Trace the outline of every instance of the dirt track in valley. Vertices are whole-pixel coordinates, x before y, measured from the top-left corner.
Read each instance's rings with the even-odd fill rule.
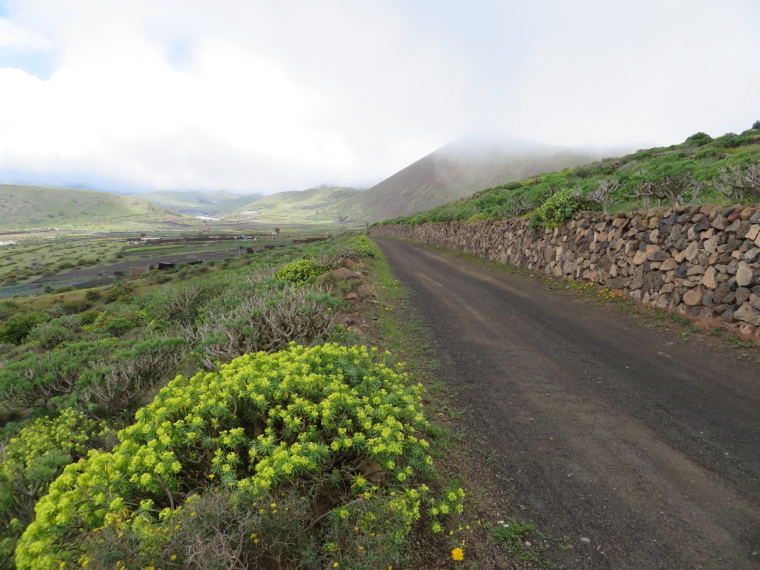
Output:
[[[499,485],[509,490],[514,517],[535,523],[543,532],[568,537],[573,548],[552,554],[552,562],[568,568],[611,569],[760,569],[760,364],[737,359],[737,352],[698,340],[680,341],[675,333],[646,327],[640,318],[552,293],[538,278],[511,274],[406,241],[375,237],[399,279],[413,293],[412,301],[426,325],[442,380],[458,391],[457,405],[472,411],[466,417],[472,441],[485,444],[486,451],[499,459]]]

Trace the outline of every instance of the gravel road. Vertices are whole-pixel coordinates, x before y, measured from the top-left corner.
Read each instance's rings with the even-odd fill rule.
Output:
[[[500,484],[509,490],[516,518],[531,521],[553,536],[568,536],[573,548],[557,553],[552,561],[567,568],[612,569],[737,569],[760,568],[760,364],[737,359],[738,352],[695,339],[680,341],[675,333],[648,328],[642,319],[551,292],[538,278],[510,274],[405,241],[375,237],[399,279],[413,292],[412,299],[428,328],[429,341],[441,365],[440,378],[457,390],[460,405],[473,411],[467,416],[473,439],[485,440],[488,449],[502,458]]]

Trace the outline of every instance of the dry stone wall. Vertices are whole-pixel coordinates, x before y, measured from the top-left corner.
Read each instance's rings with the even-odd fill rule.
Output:
[[[521,266],[562,278],[587,281],[622,291],[627,297],[664,309],[672,309],[700,320],[718,319],[739,328],[742,333],[760,338],[760,204],[734,206],[727,208],[716,205],[659,208],[607,215],[591,212],[581,212],[560,229],[529,229],[527,219],[497,221],[428,223],[415,226],[394,225],[371,227],[370,234],[414,239],[437,246],[464,252],[486,259]]]

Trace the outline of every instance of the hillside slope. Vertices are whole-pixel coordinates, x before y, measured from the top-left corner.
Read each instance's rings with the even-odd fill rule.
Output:
[[[0,229],[5,231],[54,227],[77,228],[107,228],[116,224],[121,228],[128,228],[146,224],[170,223],[182,219],[181,214],[134,196],[126,196],[96,191],[32,186],[0,185]]]
[[[562,189],[568,193],[562,216],[567,216],[577,209],[595,209],[607,212],[625,211],[665,204],[748,203],[760,200],[760,120],[740,134],[730,133],[714,138],[702,132],[695,133],[683,142],[665,147],[641,149],[633,153],[594,162],[479,190],[466,199],[453,201],[429,210],[384,221],[388,223],[420,223],[453,220],[466,220],[476,216],[480,219],[503,219],[520,216],[532,212],[538,224],[541,216],[557,216],[559,207],[553,206],[542,211],[538,209]]]
[[[240,195],[221,190],[209,192],[191,191],[158,191],[142,194],[138,197],[143,199],[178,212],[190,215],[208,215],[236,209],[261,198],[263,194]]]
[[[237,208],[233,213],[241,213],[249,211],[257,212],[254,218],[275,221],[298,222],[329,222],[338,221],[345,215],[341,213],[343,203],[361,194],[362,190],[352,188],[323,186],[301,191],[286,191],[270,195]]]
[[[466,197],[479,190],[508,182],[589,162],[595,159],[591,153],[525,141],[497,139],[458,139],[417,161],[359,195],[338,206],[344,215],[360,221],[376,221],[423,211]]]

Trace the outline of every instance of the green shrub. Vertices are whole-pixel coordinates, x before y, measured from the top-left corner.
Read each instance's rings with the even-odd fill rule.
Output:
[[[339,304],[339,300],[318,287],[292,285],[280,290],[268,290],[245,295],[232,295],[218,300],[218,304],[207,308],[205,318],[193,328],[199,341],[196,346],[196,353],[205,367],[209,369],[217,369],[220,364],[248,353],[261,351],[272,352],[281,349],[292,341],[310,343],[319,339],[331,329],[334,315],[332,308]],[[226,305],[231,300],[231,306]]]
[[[321,275],[325,270],[312,261],[307,259],[301,260],[289,263],[284,266],[274,275],[275,279],[289,281],[295,284],[302,284],[307,282],[311,279]]]
[[[51,349],[65,342],[71,341],[74,337],[74,333],[71,329],[67,328],[56,322],[60,319],[55,319],[47,323],[43,323],[34,328],[28,335],[27,340],[38,343],[42,348]]]
[[[100,328],[111,335],[117,337],[123,336],[125,334],[138,326],[134,321],[122,316],[115,316],[105,321]]]
[[[37,407],[51,407],[54,400],[70,395],[75,389],[76,383],[82,373],[91,367],[103,361],[113,349],[116,340],[107,341],[74,343],[63,348],[57,348],[43,354],[27,353],[19,360],[10,363],[0,370],[0,397],[10,409],[25,409]]]
[[[96,310],[89,310],[79,315],[81,324],[83,326],[91,325],[97,320],[101,313],[100,311]]]
[[[486,213],[482,212],[479,212],[469,217],[466,221],[467,223],[481,221],[489,219],[489,217]]]
[[[47,321],[48,317],[42,314],[35,312],[26,312],[24,313],[16,313],[9,317],[0,327],[0,342],[19,345],[25,341],[29,333],[38,325]]]
[[[145,310],[150,319],[167,323],[175,323],[181,325],[189,325],[194,322],[207,302],[218,292],[212,282],[201,282],[195,280],[192,282],[164,288],[143,297],[139,303]]]
[[[119,443],[111,453],[92,451],[87,458],[66,467],[37,505],[34,521],[27,527],[16,548],[16,563],[19,570],[75,567],[106,554],[84,538],[125,539],[122,552],[145,552],[157,567],[170,567],[171,555],[186,557],[215,549],[215,534],[200,532],[217,520],[243,521],[222,527],[231,541],[263,554],[258,563],[265,567],[270,552],[276,552],[284,530],[300,528],[300,541],[308,531],[318,538],[318,551],[308,544],[294,555],[300,560],[317,557],[314,567],[385,568],[402,546],[411,524],[419,518],[421,501],[428,490],[420,481],[433,469],[427,443],[417,433],[428,426],[421,411],[420,387],[406,385],[407,379],[388,366],[389,355],[361,347],[344,347],[330,344],[311,348],[292,345],[288,350],[268,355],[260,353],[242,356],[215,373],[200,373],[191,378],[177,377],[147,406],[136,413],[134,424],[118,433]],[[353,541],[351,532],[375,549],[369,566]],[[189,531],[182,530],[184,523],[200,513],[214,515],[193,522]],[[186,550],[187,541],[197,543],[198,550]]]
[[[17,539],[25,527],[33,520],[35,502],[47,492],[48,486],[61,472],[64,466],[85,456],[87,450],[93,445],[93,438],[99,438],[105,434],[94,421],[88,419],[82,414],[73,410],[65,410],[60,416],[49,418],[40,418],[28,424],[5,445],[3,459],[0,463],[0,516],[3,524],[0,530],[0,566],[9,567],[9,560]]]
[[[128,346],[124,346],[108,353],[102,361],[80,372],[70,404],[78,406],[92,414],[102,417],[116,416],[134,408],[135,404],[149,395],[151,390],[162,382],[169,380],[175,373],[180,362],[188,351],[188,343],[184,339],[174,338],[148,338]]]
[[[134,296],[134,289],[130,284],[123,282],[117,282],[105,291],[104,299],[106,303],[109,303],[117,301],[124,302],[128,302],[132,300]]]
[[[756,121],[752,126],[752,130],[760,130],[760,121]]]
[[[728,133],[719,138],[718,142],[719,142],[721,147],[726,149],[733,148],[738,148],[744,144],[744,139],[740,136],[734,133]]]
[[[714,139],[711,136],[703,132],[697,132],[687,138],[685,142],[692,142],[696,143],[701,146],[710,142]]]
[[[99,291],[95,290],[88,290],[85,294],[85,300],[91,303],[97,301],[102,298],[102,294]]]
[[[130,305],[120,303],[112,306],[106,310],[100,313],[93,323],[89,325],[87,330],[92,331],[100,330],[117,337],[125,334],[131,330],[144,324],[147,317],[145,311],[137,309]]]
[[[0,396],[10,409],[25,409],[39,407],[53,409],[73,406],[99,416],[115,416],[124,412],[157,384],[169,379],[188,350],[188,342],[177,338],[150,338],[125,346],[115,339],[111,338],[93,342],[79,342],[41,354],[30,353],[0,370]]]
[[[87,310],[91,307],[91,303],[84,299],[71,299],[60,303],[61,309],[62,314],[67,315],[72,315],[80,313]]]
[[[541,227],[551,228],[560,226],[566,221],[572,218],[573,214],[579,210],[580,206],[577,200],[574,196],[575,191],[571,188],[567,188],[557,192],[552,195],[540,206],[535,210],[532,217],[530,226],[534,228]]]
[[[356,236],[346,241],[344,245],[348,250],[347,255],[346,256],[354,259],[365,258],[373,258],[378,256],[378,248],[370,239],[365,236]]]

